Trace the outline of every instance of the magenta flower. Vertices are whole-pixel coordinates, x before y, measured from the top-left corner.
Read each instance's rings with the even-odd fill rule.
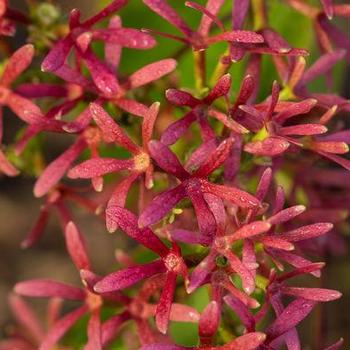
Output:
[[[209,0],[204,8],[195,2],[189,1],[185,4],[203,13],[202,19],[197,31],[193,31],[167,2],[166,0],[142,0],[148,7],[183,33],[184,37],[180,37],[163,33],[156,31],[150,30],[151,33],[159,34],[185,43],[190,46],[195,50],[203,50],[212,44],[223,41],[241,43],[259,43],[263,42],[262,36],[251,31],[240,30],[226,31],[217,16],[218,13],[223,4],[223,0]],[[209,36],[210,27],[213,23],[217,24],[223,32],[220,34],[213,36]]]
[[[20,12],[9,7],[8,4],[8,0],[1,0],[0,3],[0,35],[7,36],[14,36],[16,31],[15,22],[27,24],[28,20],[26,16]]]
[[[34,245],[40,239],[44,232],[51,214],[55,211],[57,212],[59,221],[63,232],[64,232],[68,223],[73,220],[73,217],[66,202],[70,202],[75,204],[83,209],[95,214],[98,207],[98,204],[81,195],[80,191],[73,188],[62,186],[56,186],[56,188],[52,190],[47,194],[45,202],[40,208],[40,212],[38,217],[25,239],[21,243],[21,248],[28,248]]]
[[[156,325],[160,332],[166,333],[168,325],[175,289],[177,276],[182,275],[186,282],[188,273],[186,265],[182,258],[180,249],[175,243],[170,250],[149,228],[138,228],[136,216],[127,210],[121,207],[109,207],[108,214],[124,232],[137,241],[160,256],[161,259],[156,260],[148,264],[131,266],[125,269],[113,273],[105,277],[94,286],[94,290],[98,293],[103,293],[122,290],[144,279],[160,273],[166,273],[166,278],[156,311]]]
[[[170,145],[174,143],[188,130],[192,123],[197,122],[201,128],[202,138],[205,141],[209,141],[216,136],[215,135],[206,119],[208,114],[218,120],[231,130],[232,130],[239,134],[248,132],[247,130],[232,119],[219,112],[214,109],[209,109],[210,107],[218,98],[227,96],[231,87],[231,78],[229,74],[226,74],[219,79],[217,83],[207,95],[207,96],[201,99],[197,99],[187,92],[173,89],[168,89],[166,92],[166,97],[174,106],[185,106],[192,109],[181,119],[173,123],[162,133],[161,142],[167,145]]]
[[[62,39],[58,41],[45,58],[42,64],[42,70],[52,72],[60,76],[65,75],[65,70],[70,68],[66,63],[67,57],[73,47],[77,52],[78,56],[82,58],[87,66],[96,85],[100,91],[107,95],[113,95],[119,90],[119,85],[110,68],[96,57],[90,48],[90,43],[94,40],[101,40],[110,44],[115,44],[126,47],[140,49],[145,49],[153,47],[155,43],[154,39],[150,36],[137,30],[129,28],[92,29],[94,25],[117,11],[127,4],[127,0],[114,0],[97,14],[81,23],[80,20],[80,11],[75,9],[70,13],[69,26],[70,32]]]
[[[102,324],[102,342],[105,346],[117,336],[120,329],[128,320],[133,320],[135,323],[140,341],[142,345],[153,343],[161,339],[158,332],[156,332],[150,324],[149,318],[153,318],[156,314],[157,306],[149,302],[150,298],[159,293],[165,282],[166,276],[164,275],[155,275],[144,282],[138,294],[132,298],[125,297],[125,310],[115,316],[112,317]],[[198,322],[199,318],[199,313],[193,308],[183,304],[173,303],[169,315],[169,320],[180,322]]]
[[[39,350],[48,350],[52,348],[81,317],[89,312],[90,316],[88,327],[88,342],[86,346],[87,349],[102,349],[100,311],[104,299],[112,301],[120,301],[120,295],[111,293],[103,295],[96,294],[82,279],[85,288],[80,288],[63,283],[45,279],[36,279],[17,283],[14,288],[16,293],[23,296],[52,298],[53,297],[71,300],[79,301],[83,304],[67,314],[55,322],[43,339],[40,346]],[[91,264],[87,254],[83,237],[73,222],[71,222],[66,226],[65,235],[67,250],[78,271],[85,270],[91,270]],[[95,275],[94,280],[95,283],[100,280],[100,277]]]
[[[190,173],[183,168],[176,156],[167,146],[158,141],[150,141],[149,146],[150,154],[160,168],[180,180],[180,184],[175,187],[156,196],[145,210],[141,214],[139,220],[139,226],[144,227],[154,224],[164,217],[178,202],[187,197],[191,200],[197,217],[200,235],[199,240],[202,244],[210,244],[213,240],[216,228],[216,224],[210,206],[205,198],[205,194],[210,194],[233,203],[242,208],[250,208],[258,205],[257,200],[250,194],[235,187],[231,187],[212,183],[206,179],[213,171],[221,166],[226,159],[231,148],[232,143],[232,139],[227,139],[220,144],[194,172]]]

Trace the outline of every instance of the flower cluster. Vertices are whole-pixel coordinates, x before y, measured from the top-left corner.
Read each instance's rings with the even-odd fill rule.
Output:
[[[200,349],[243,350],[304,349],[296,328],[318,304],[337,300],[342,294],[323,285],[312,286],[312,280],[320,278],[324,263],[312,261],[310,255],[320,259],[345,251],[341,228],[350,210],[348,184],[350,132],[339,116],[350,111],[350,103],[334,93],[314,92],[310,83],[323,74],[331,86],[333,65],[350,55],[350,39],[336,27],[335,18],[350,16],[350,5],[337,5],[325,0],[316,8],[301,0],[285,0],[283,5],[311,18],[322,55],[310,64],[308,49],[293,47],[269,22],[269,0],[208,0],[205,6],[189,0],[183,4],[202,15],[196,30],[165,0],[143,0],[146,11],[152,10],[182,34],[165,33],[155,28],[137,29],[124,27],[117,11],[128,7],[128,0],[113,0],[97,14],[83,21],[77,8],[70,13],[68,25],[56,19],[45,26],[49,40],[40,42],[40,52],[36,48],[35,36],[11,55],[3,67],[0,80],[0,106],[9,108],[24,124],[13,143],[0,150],[0,171],[7,176],[35,175],[34,196],[44,198],[38,219],[22,243],[22,248],[28,248],[40,241],[50,214],[57,211],[68,254],[77,270],[83,285],[76,287],[50,278],[21,281],[15,285],[9,302],[19,325],[16,330],[0,343],[0,349],[68,349],[83,346],[67,343],[65,337],[83,319],[88,319],[86,328],[79,328],[87,337],[84,350],[113,349],[113,342],[123,340],[123,349],[162,350]],[[93,269],[84,238],[68,202],[101,219],[110,233],[120,230],[134,241],[136,253],[116,250],[118,268],[103,276]],[[121,59],[123,50],[147,50],[156,47],[158,36],[181,43],[181,50],[172,58],[162,58],[125,75]],[[42,4],[33,4],[29,17],[8,7],[7,1],[0,1],[0,35],[15,35],[16,25],[26,25],[36,32]],[[41,135],[56,134],[72,143],[55,159],[46,165]],[[170,330],[173,321],[196,324],[199,328],[192,338],[198,340],[190,347],[176,344],[177,338]],[[194,88],[184,87],[180,82],[183,53],[193,53]],[[46,327],[34,313],[23,297],[49,298]],[[225,46],[224,52],[216,57],[212,76],[206,59],[217,44]],[[264,82],[262,59],[272,60],[275,77]],[[208,297],[201,309],[190,303],[190,295],[204,292]],[[344,340],[333,340],[333,345],[323,343],[321,335],[320,349],[341,349]],[[33,78],[23,73],[31,66],[34,72],[36,61],[40,62],[42,72]],[[295,286],[293,277],[307,276],[308,287]],[[241,81],[230,73],[237,65],[244,67]],[[78,302],[75,308],[60,308],[64,300]],[[58,10],[50,3],[46,3],[47,14]],[[0,141],[4,131],[0,114]],[[223,16],[230,2],[229,16]],[[263,91],[262,85],[269,85],[269,92]],[[235,91],[233,82],[238,82],[239,90]],[[138,189],[136,196],[131,188],[136,185]]]

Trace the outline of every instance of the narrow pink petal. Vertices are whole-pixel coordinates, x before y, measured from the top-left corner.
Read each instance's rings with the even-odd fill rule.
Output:
[[[165,145],[161,142],[154,140],[148,144],[150,154],[155,161],[158,165],[160,167],[168,173],[173,175],[180,179],[186,179],[189,175],[180,163],[178,159],[174,153]]]
[[[84,350],[102,350],[102,342],[101,327],[100,312],[99,307],[91,312],[91,315],[87,327],[88,341],[84,348]]]
[[[208,141],[204,142],[193,152],[192,152],[187,161],[185,165],[185,169],[189,172],[191,173],[198,169],[201,164],[206,160],[208,154],[210,154],[215,150],[217,146],[217,142],[216,138],[213,138]]]
[[[120,9],[127,4],[128,0],[113,0],[110,4],[103,8],[102,10],[92,17],[86,20],[82,25],[86,27],[90,27],[96,23],[102,20],[108,16],[115,13],[116,12]]]
[[[216,265],[215,260],[217,253],[213,250],[211,250],[209,254],[203,259],[201,263],[196,266],[192,272],[192,274],[190,280],[190,284],[188,288],[187,289],[189,293],[191,293],[204,283],[209,275]]]
[[[67,89],[63,86],[47,83],[24,83],[16,88],[16,92],[24,97],[31,98],[54,97],[67,97]]]
[[[102,342],[103,346],[105,346],[116,337],[120,329],[124,324],[124,323],[130,319],[130,316],[128,312],[124,312],[120,314],[110,318],[106,321],[102,323]]]
[[[187,322],[196,323],[200,320],[200,315],[197,310],[190,306],[184,304],[172,303],[169,319],[173,321],[180,322]]]
[[[320,0],[323,6],[325,12],[328,18],[328,19],[332,19],[334,14],[334,9],[333,0]]]
[[[264,39],[262,35],[256,33],[251,31],[239,30],[234,30],[236,31],[226,32],[207,38],[207,40],[208,44],[212,44],[217,42],[224,41],[242,43],[254,44],[263,43]]]
[[[189,93],[185,91],[174,89],[167,89],[166,92],[166,97],[168,101],[172,104],[176,106],[187,106],[193,108],[200,104],[202,102],[201,101],[194,97]]]
[[[121,56],[122,48],[119,44],[111,43],[106,42],[104,47],[105,59],[106,62],[109,68],[113,71],[115,71],[118,67],[120,62]],[[110,20],[108,25],[108,29],[117,29],[122,27],[121,17],[117,16],[113,16]]]
[[[157,306],[155,318],[157,328],[161,333],[166,334],[168,329],[169,320],[171,308],[174,296],[176,285],[177,274],[175,272],[169,271],[167,274],[166,280],[162,290],[160,298]]]
[[[291,105],[284,109],[273,118],[279,123],[282,124],[287,120],[292,117],[299,115],[308,113],[317,104],[317,100],[315,99],[309,98],[311,99],[306,99],[300,102],[296,102],[291,104]]]
[[[63,128],[66,132],[71,133],[78,133],[86,129],[90,123],[92,118],[92,115],[89,107],[87,107],[80,113],[74,121],[70,122],[63,126]]]
[[[243,288],[246,293],[250,294],[254,291],[255,287],[255,281],[251,273],[247,268],[231,250],[223,250],[221,251],[220,251],[228,260],[232,269],[239,275],[242,281]]]
[[[193,176],[198,177],[206,177],[223,164],[227,158],[232,147],[233,143],[233,138],[229,138],[221,142],[221,143],[207,158],[201,165],[198,170],[194,172]]]
[[[192,203],[194,208],[198,224],[200,237],[200,241],[206,244],[210,244],[214,237],[216,230],[216,222],[214,217],[208,206],[208,205],[204,198],[202,193],[195,186],[193,189],[191,185],[191,188],[186,187],[186,192]]]
[[[9,298],[9,303],[13,314],[18,323],[24,328],[29,331],[30,335],[34,337],[38,344],[44,336],[45,332],[40,323],[37,317],[32,310],[24,300],[19,296],[11,294]],[[1,350],[1,344],[0,347]]]
[[[177,64],[177,62],[173,59],[165,59],[149,64],[143,67],[131,75],[128,80],[128,85],[130,89],[133,89],[145,85],[149,83],[157,80],[168,74],[174,70]]]
[[[223,113],[212,108],[210,108],[208,112],[208,114],[218,120],[222,123],[228,128],[234,132],[238,133],[239,134],[244,134],[249,132],[249,130],[245,128],[245,127],[234,120],[224,113]]]
[[[291,220],[302,213],[306,210],[305,206],[301,205],[295,205],[297,206],[290,207],[283,210],[274,215],[268,219],[268,221],[271,225],[275,225],[283,223]]]
[[[74,263],[78,270],[85,269],[90,270],[90,263],[88,255],[86,249],[86,245],[85,241],[83,237],[76,226],[72,221],[67,224],[65,231],[65,236],[67,249]]]
[[[171,145],[175,143],[189,128],[192,123],[197,119],[197,115],[194,111],[190,111],[190,112],[180,119],[169,125],[166,129],[162,134],[161,138],[161,142],[167,145]]]
[[[252,94],[254,90],[255,86],[255,82],[254,77],[248,74],[244,78],[241,84],[239,92],[234,104],[234,105],[230,110],[230,114],[233,115],[237,110],[239,105],[245,105]]]
[[[348,170],[350,170],[350,161],[347,159],[340,157],[336,155],[321,151],[318,151],[318,153],[324,157],[329,159],[337,163],[343,167],[344,168]]]
[[[31,62],[34,56],[34,47],[31,43],[23,46],[17,50],[13,53],[5,67],[0,80],[1,85],[7,87],[25,70],[27,69]]]
[[[117,185],[112,194],[112,195],[107,204],[106,213],[106,225],[107,229],[110,233],[115,232],[118,228],[117,222],[113,219],[113,215],[109,216],[109,211],[108,209],[115,206],[124,207],[127,197],[129,191],[133,183],[135,182],[139,175],[137,172],[128,176],[121,182]]]
[[[107,96],[112,96],[116,94],[120,89],[118,81],[114,73],[104,63],[100,61],[90,49],[86,50],[88,51],[79,54],[81,54],[90,72],[92,78],[95,84],[100,91]]]
[[[278,102],[279,97],[280,87],[276,80],[273,83],[271,95],[269,98],[269,107],[266,114],[265,120],[271,120],[272,118],[273,113]]]
[[[128,312],[124,312],[120,314],[110,318],[102,324],[102,342],[103,346],[105,346],[116,337],[120,329],[126,321],[128,321],[131,317]]]
[[[266,168],[262,174],[259,181],[256,192],[256,196],[261,202],[265,198],[270,187],[270,186],[272,179],[272,169],[270,168]]]
[[[86,147],[86,141],[82,138],[80,138],[63,153],[46,167],[44,171],[37,180],[34,186],[34,194],[36,197],[40,197],[46,194],[52,187],[56,185],[63,176],[68,169],[72,163]]]
[[[79,70],[71,68],[68,64],[64,64],[56,69],[54,72],[54,74],[64,80],[65,82],[79,85],[89,90],[93,90],[95,92],[96,89],[94,84],[88,79],[84,76],[83,76]]]
[[[293,253],[285,251],[271,249],[267,249],[266,252],[275,258],[281,259],[285,261],[292,266],[298,268],[303,268],[312,264],[312,262],[308,260]],[[321,274],[320,271],[315,271],[310,273],[316,277],[320,277]]]
[[[197,31],[202,37],[204,37],[208,35],[213,22],[213,19],[208,16],[207,16],[204,12]],[[214,18],[216,18],[219,12],[225,1],[226,0],[208,0],[205,8],[207,12],[211,14]]]
[[[267,332],[268,338],[273,339],[283,334],[296,326],[311,312],[313,308],[316,304],[316,302],[307,300],[301,298],[296,300],[295,300],[288,305],[271,325],[268,327]]]
[[[307,300],[310,300],[320,302],[326,302],[335,300],[340,298],[343,295],[339,292],[334,290],[318,288],[300,288],[296,287],[282,286],[281,288],[281,292],[286,295],[294,296],[299,298],[303,298]]]
[[[144,117],[148,110],[148,107],[143,104],[138,102],[134,100],[123,98],[118,98],[117,100],[113,100],[113,103],[123,110],[129,113],[139,117]]]
[[[298,135],[302,136],[307,135],[305,136],[313,135],[317,135],[326,133],[328,130],[326,127],[320,124],[300,124],[302,125],[289,126],[280,128],[278,132],[281,135]]]
[[[192,33],[192,31],[188,26],[172,7],[168,4],[166,0],[143,0],[144,4],[146,4],[149,8],[155,12],[181,31],[188,37],[191,37]]]
[[[35,104],[28,99],[21,96],[17,94],[11,92],[5,102],[5,103],[14,113],[17,116],[25,122],[31,124],[39,123],[41,118],[43,118],[43,114],[40,108]]]
[[[267,336],[263,333],[258,332],[254,332],[252,333],[248,333],[244,335],[240,336],[229,343],[218,348],[220,350],[254,350],[258,348],[265,340]]]
[[[142,124],[142,139],[143,147],[147,149],[148,149],[148,144],[152,138],[154,127],[156,121],[157,115],[158,117],[160,103],[158,102],[154,102],[150,107],[148,111],[144,117]]]
[[[132,213],[126,209],[119,207],[114,206],[107,209],[107,215],[114,220],[121,229],[129,236],[149,249],[153,251],[163,257],[168,254],[169,250],[159,238],[153,232],[153,231],[146,227],[147,228],[139,229],[138,224],[137,217]]]
[[[319,141],[313,141],[310,148],[318,152],[324,152],[334,154],[342,154],[346,153],[350,150],[349,149],[348,145],[344,142],[328,141],[323,141],[317,142]]]
[[[6,157],[2,151],[0,151],[0,171],[6,175],[10,177],[17,176],[19,173],[19,171],[8,161]]]
[[[138,222],[139,226],[144,227],[154,224],[167,215],[170,210],[181,200],[186,196],[185,188],[181,184],[179,186],[161,193],[157,195],[142,213],[139,218]]]
[[[267,222],[261,221],[257,221],[250,223],[243,226],[236,231],[231,235],[227,236],[227,238],[231,243],[235,240],[244,239],[252,237],[256,235],[259,235],[266,232],[271,228],[271,224]]]
[[[275,200],[272,213],[275,214],[282,210],[284,206],[285,202],[285,192],[282,186],[277,186],[275,198]]]
[[[220,309],[217,302],[215,301],[211,301],[206,307],[203,311],[200,317],[199,324],[199,335],[201,339],[201,342],[205,341],[205,338],[212,338],[215,334],[219,326],[220,320]]]
[[[124,170],[131,170],[134,168],[134,164],[133,160],[120,160],[112,158],[94,158],[87,160],[72,168],[68,173],[68,177],[74,179],[81,178],[88,179],[119,171]]]
[[[132,266],[122,270],[112,273],[103,278],[94,287],[95,292],[100,293],[104,293],[121,290],[126,288],[140,281],[160,273],[165,272],[165,268],[164,264],[162,260],[157,260],[147,264],[142,265],[138,265]]]
[[[59,282],[51,280],[45,279],[38,279],[34,280],[30,280],[22,282],[17,283],[14,288],[16,293],[24,296],[39,297],[59,297],[64,299],[75,300],[84,300],[85,296],[85,291],[80,288]]]
[[[53,72],[54,72],[59,68],[64,65],[64,64],[69,53],[73,45],[73,40],[70,35],[61,40],[56,43],[45,58],[44,59],[41,65],[41,67],[42,71]]]
[[[203,246],[206,242],[201,239],[203,238],[199,236],[198,232],[191,231],[182,229],[175,229],[171,231],[171,236],[174,240],[190,244],[203,244]]]
[[[49,212],[50,206],[48,205],[43,205],[40,210],[40,213],[38,218],[34,225],[27,236],[21,243],[21,247],[24,248],[28,248],[30,247],[38,241],[42,235],[47,224],[49,217]]]
[[[291,242],[295,242],[316,237],[323,235],[327,233],[333,228],[333,224],[331,223],[315,223],[317,224],[306,225],[308,226],[303,226],[298,228],[278,235],[278,237],[286,240]]]
[[[244,191],[237,188],[221,185],[213,184],[206,181],[203,185],[203,193],[210,193],[230,202],[234,203],[243,208],[251,208],[259,206],[259,201],[255,197],[248,193]]]
[[[91,103],[89,108],[93,118],[96,123],[101,130],[103,134],[104,139],[108,142],[116,142],[128,150],[133,153],[139,153],[140,149],[131,139],[125,132],[114,120],[104,109],[103,107],[96,103]]]
[[[109,28],[107,29],[96,29],[92,31],[93,38],[104,42],[110,44],[115,44],[125,47],[135,49],[149,49],[155,46],[156,42],[153,37],[139,30],[131,28]]]
[[[343,130],[334,133],[323,136],[318,138],[319,141],[329,141],[344,142],[348,144],[350,144],[350,130]]]
[[[343,338],[340,339],[340,340],[326,348],[323,350],[337,350],[341,349],[342,346],[344,342]]]
[[[337,50],[323,55],[308,69],[307,69],[302,77],[300,84],[305,85],[312,81],[319,76],[323,75],[331,70],[332,67],[345,56],[345,51],[343,50]]]
[[[224,233],[226,228],[226,210],[224,204],[222,200],[216,196],[206,193],[208,194],[204,194],[204,198],[208,205],[210,210],[213,214],[216,222],[217,224],[217,229],[222,231],[219,233]]]
[[[243,304],[240,300],[233,296],[229,294],[223,298],[226,304],[228,304],[234,311],[238,316],[248,331],[250,330],[254,330],[255,328],[255,320],[253,315],[249,310],[247,306]]]
[[[231,86],[231,75],[228,73],[221,77],[212,89],[209,94],[205,97],[203,101],[207,104],[210,105],[217,99],[223,96],[225,96],[229,93]]]
[[[233,5],[232,19],[233,29],[237,30],[242,28],[249,8],[250,2],[249,0],[234,0]]]
[[[288,141],[282,138],[276,137],[269,137],[262,141],[256,141],[247,143],[244,147],[244,149],[246,152],[254,154],[260,156],[269,156],[271,157],[279,155],[287,150],[289,146],[290,145]]]
[[[67,314],[56,322],[49,331],[41,344],[38,350],[51,350],[55,344],[59,341],[76,322],[88,311],[87,307],[85,305]]]
[[[263,36],[268,46],[273,50],[277,52],[284,53],[289,53],[292,49],[288,43],[280,34],[273,30],[269,28],[267,28],[263,30]]]
[[[308,265],[303,266],[292,270],[291,271],[278,276],[277,278],[278,282],[282,282],[291,278],[305,274],[308,274],[316,271],[320,272],[324,267],[326,263],[320,262],[316,263],[311,263]]]
[[[280,237],[270,236],[265,236],[261,237],[257,237],[257,240],[261,242],[264,246],[273,248],[278,249],[289,251],[294,250],[294,245],[291,243],[279,238]]]

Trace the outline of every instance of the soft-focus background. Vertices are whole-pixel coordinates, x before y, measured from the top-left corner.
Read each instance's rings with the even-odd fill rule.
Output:
[[[14,283],[24,279],[47,277],[79,285],[79,277],[64,250],[64,244],[57,220],[52,217],[42,240],[34,248],[24,251],[19,248],[19,244],[37,217],[42,202],[32,196],[33,179],[23,176],[15,178],[7,178],[0,175],[0,327],[2,332],[12,322],[6,298]],[[342,336],[347,340],[343,349],[350,349],[350,255],[348,253],[339,257],[330,257],[325,272],[327,281],[327,287],[340,290],[344,295],[342,299],[322,306],[327,315],[329,339],[335,340]],[[119,234],[109,235],[99,220],[82,212],[76,212],[77,222],[86,236],[95,268],[101,274],[111,270],[111,264],[115,264],[114,253],[115,248],[127,249],[129,242],[125,241],[124,236]],[[271,0],[270,19],[273,27],[283,34],[292,45],[297,47],[312,48],[311,62],[318,55],[313,43],[313,33],[309,21],[300,15],[284,6],[281,1]],[[145,63],[177,54],[181,48],[181,44],[174,43],[167,39],[157,38],[159,46],[141,54],[125,50],[121,66],[123,72],[130,73]],[[120,13],[126,26],[160,28],[164,31],[173,32],[172,28],[163,20],[145,7],[140,0],[130,0],[130,4]],[[94,13],[96,8],[102,7],[106,1],[80,0],[58,0],[53,2],[61,7],[62,15],[66,16],[72,8],[77,7],[87,16]],[[349,68],[344,64],[336,67],[336,91],[345,97],[350,97],[350,83]],[[193,87],[192,72],[192,55],[186,53],[178,66],[182,86]],[[268,95],[272,81],[276,76],[269,60],[264,61],[263,85],[261,91],[261,97]],[[49,159],[60,153],[65,147],[60,138],[50,135],[46,140],[46,153]],[[193,24],[198,22],[199,17],[196,12],[183,6],[184,0],[170,1]],[[18,127],[17,120],[6,111],[5,120],[6,139],[11,140]],[[309,320],[303,323],[302,330],[303,335],[312,345],[312,317],[316,316],[319,308]],[[238,64],[231,70],[235,88],[239,84],[242,73],[242,65]],[[11,42],[13,48],[23,44],[25,34],[22,28]],[[210,53],[209,61],[212,65],[218,53],[223,51],[219,44]],[[9,1],[13,6],[23,10],[26,5],[25,0]],[[190,342],[190,331],[181,334],[182,343]],[[324,82],[320,80],[315,84],[314,89],[324,89]],[[37,301],[32,301],[39,311],[43,309],[44,303]],[[228,5],[222,10],[223,17],[229,19]],[[342,23],[345,27],[350,33],[350,23]],[[200,295],[196,301],[201,308]],[[180,326],[174,325],[175,329],[180,330]],[[157,100],[163,96],[155,96]]]

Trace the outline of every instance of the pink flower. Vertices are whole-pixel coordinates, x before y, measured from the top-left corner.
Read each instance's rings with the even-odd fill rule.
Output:
[[[217,17],[218,12],[223,4],[223,0],[209,0],[205,8],[194,2],[189,1],[185,4],[203,13],[202,19],[197,31],[193,31],[167,2],[166,0],[142,0],[148,7],[166,20],[183,33],[184,37],[180,37],[151,30],[144,30],[153,33],[162,35],[185,43],[191,46],[195,50],[203,50],[212,44],[223,41],[241,43],[259,43],[263,42],[262,36],[251,31],[237,30],[229,31],[225,31],[221,22]],[[212,23],[216,23],[223,32],[220,34],[213,36],[209,36],[209,33]]]

